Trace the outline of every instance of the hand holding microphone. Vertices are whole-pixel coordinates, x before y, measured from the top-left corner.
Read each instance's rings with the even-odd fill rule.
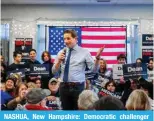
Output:
[[[64,63],[66,54],[66,48],[64,48],[60,54],[58,55],[58,59],[61,63],[63,61]]]

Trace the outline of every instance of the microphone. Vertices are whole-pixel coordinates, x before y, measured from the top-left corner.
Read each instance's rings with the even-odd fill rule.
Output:
[[[66,55],[66,46],[63,50],[64,55]]]
[[[63,50],[63,53],[66,57],[66,46]],[[63,63],[65,63],[65,59],[63,59]]]

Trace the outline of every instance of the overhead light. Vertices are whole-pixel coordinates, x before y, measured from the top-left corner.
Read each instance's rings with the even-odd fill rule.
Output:
[[[112,0],[97,0],[97,2],[110,2]]]

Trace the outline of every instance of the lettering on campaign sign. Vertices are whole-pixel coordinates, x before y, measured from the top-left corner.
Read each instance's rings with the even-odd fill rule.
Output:
[[[7,72],[7,75],[18,74],[23,78],[25,77],[25,69],[18,69],[20,70],[15,70]]]
[[[113,79],[116,80],[120,80],[120,79],[123,75],[123,69],[122,64],[116,64],[114,65],[113,66]]]
[[[22,52],[22,62],[27,62],[29,59],[29,52],[32,48],[32,46],[33,42],[32,44],[33,38],[16,38],[15,41],[15,51],[19,51]]]
[[[115,97],[119,99],[121,99],[121,96],[117,94],[107,90],[104,88],[103,87],[99,93],[100,96],[105,96],[109,95]]]
[[[124,80],[126,80],[126,81],[130,79],[138,79],[140,77],[144,77],[142,78],[147,79],[147,68],[146,64],[142,63],[144,64],[138,64],[135,63],[131,64],[127,64],[123,65],[123,68]]]
[[[148,69],[147,68],[148,77],[147,81],[152,82],[154,79],[154,71],[153,70],[151,71]]]
[[[39,64],[34,64],[30,66],[30,70],[29,75],[43,75],[48,76],[49,74],[49,72],[46,66],[42,64],[43,65]]]
[[[142,46],[153,46],[153,42],[154,38],[153,34],[143,34],[142,37]]]
[[[143,34],[142,37],[142,56],[144,63],[148,63],[149,58],[152,58],[154,53],[153,44],[154,38],[153,34]]]

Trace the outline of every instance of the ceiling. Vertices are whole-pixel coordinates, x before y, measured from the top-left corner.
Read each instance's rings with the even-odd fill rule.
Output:
[[[130,4],[134,5],[133,4],[137,5],[137,4],[141,5],[144,4],[142,5],[148,4],[146,5],[151,5],[153,4],[153,0],[1,0],[1,4],[107,4],[112,5],[117,4],[121,5],[119,4]]]

